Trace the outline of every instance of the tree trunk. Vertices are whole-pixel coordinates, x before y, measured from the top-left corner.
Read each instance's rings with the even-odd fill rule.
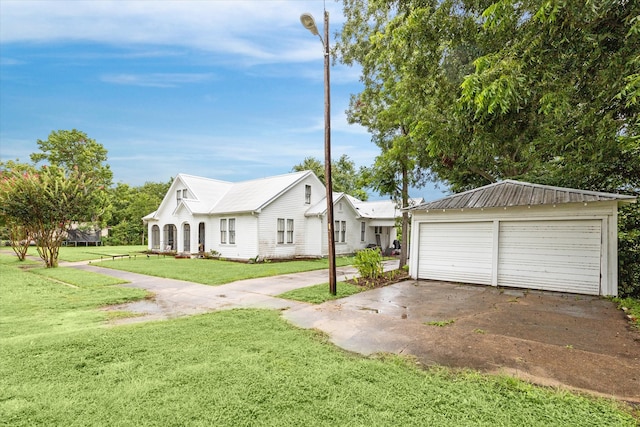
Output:
[[[407,211],[403,211],[402,216],[402,227],[401,250],[400,255],[399,268],[403,268],[407,263],[408,242],[409,242],[408,236],[409,232],[409,215]],[[409,189],[409,182],[408,173],[405,161],[402,166],[402,188],[401,192],[402,204],[402,208],[408,207]]]

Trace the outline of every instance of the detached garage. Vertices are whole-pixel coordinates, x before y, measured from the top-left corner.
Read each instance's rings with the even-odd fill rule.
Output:
[[[596,295],[617,295],[617,209],[620,204],[635,202],[635,197],[629,196],[547,186],[508,180],[412,207],[412,241],[410,257],[410,275],[414,278],[545,290]]]

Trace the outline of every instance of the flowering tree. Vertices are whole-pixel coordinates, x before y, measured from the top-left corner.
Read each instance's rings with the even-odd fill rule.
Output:
[[[57,267],[59,248],[66,235],[66,231],[73,221],[84,221],[99,214],[106,200],[104,189],[96,180],[75,169],[69,172],[55,166],[44,166],[37,170],[25,171],[16,168],[3,171],[0,181],[0,216],[6,223],[24,230],[28,236],[36,241],[38,253],[48,267]]]

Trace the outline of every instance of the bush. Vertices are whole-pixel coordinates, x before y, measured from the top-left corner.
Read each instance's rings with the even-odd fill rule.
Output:
[[[636,203],[620,208],[618,220],[619,227],[618,232],[619,288],[619,295],[622,297],[631,297],[640,298],[640,204]]]
[[[382,254],[377,248],[370,248],[359,251],[355,254],[354,265],[357,269],[361,277],[367,279],[372,279],[381,277],[383,273]]]

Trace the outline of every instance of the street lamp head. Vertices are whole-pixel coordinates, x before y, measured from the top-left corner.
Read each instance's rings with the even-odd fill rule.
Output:
[[[314,35],[319,35],[318,29],[315,23],[314,19],[312,15],[308,13],[304,13],[300,16],[300,20],[303,26],[307,29]]]

